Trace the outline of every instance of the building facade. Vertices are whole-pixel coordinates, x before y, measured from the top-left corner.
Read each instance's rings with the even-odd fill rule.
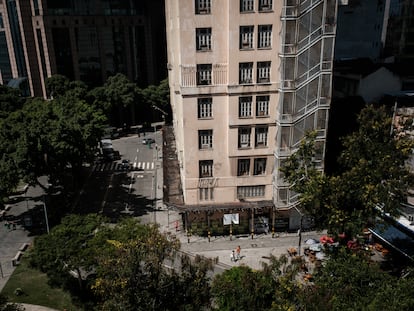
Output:
[[[81,80],[92,86],[102,85],[108,77],[117,73],[123,73],[139,85],[144,86],[157,83],[166,76],[166,67],[158,65],[166,63],[165,38],[165,28],[163,12],[164,0],[132,0],[125,1],[117,0],[74,0],[68,1],[46,0],[0,0],[0,46],[7,45],[7,54],[3,49],[0,53],[0,68],[4,83],[8,83],[11,79],[27,79],[29,87],[30,95],[46,97],[45,79],[55,74],[65,75],[72,80]],[[10,60],[7,65],[7,55]]]
[[[348,0],[348,5],[344,6],[339,6],[337,22],[338,25],[336,34],[337,42],[335,46],[335,60],[354,58],[368,58],[376,62],[381,60],[384,55],[384,48],[386,43],[390,6],[390,0]]]
[[[323,147],[325,143],[330,103],[333,55],[336,25],[337,0],[231,0],[227,1],[207,0],[166,0],[166,19],[169,75],[173,121],[183,194],[186,212],[197,211],[206,211],[210,227],[210,215],[216,211],[232,215],[237,214],[235,223],[243,222],[238,217],[247,217],[251,228],[255,217],[266,216],[273,230],[279,221],[288,230],[298,226],[297,195],[292,192],[280,174],[279,169],[283,162],[298,146],[306,131],[316,130],[318,134],[317,142]],[[323,170],[324,148],[322,148],[318,159]]]

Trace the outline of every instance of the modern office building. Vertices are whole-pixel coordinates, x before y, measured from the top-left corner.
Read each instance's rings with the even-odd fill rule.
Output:
[[[338,10],[336,39],[335,50],[335,60],[354,58],[368,58],[375,62],[380,61],[383,56],[383,52],[386,41],[390,8],[390,0],[349,0],[347,6],[339,6]]]
[[[166,76],[165,26],[163,12],[164,0],[72,0],[68,1],[50,0],[0,0],[0,68],[3,83],[16,83],[27,80],[29,87],[29,95],[46,97],[45,79],[54,74],[64,75],[73,80],[81,80],[92,86],[102,85],[108,77],[117,73],[123,73],[139,85],[144,86],[157,83]]]
[[[323,170],[325,142],[330,103],[333,59],[338,1],[334,0],[168,0],[166,4],[166,20],[169,76],[174,128],[184,203],[180,208],[185,216],[187,226],[197,222],[207,224],[207,230],[226,231],[228,227],[218,228],[223,222],[229,224],[230,231],[240,227],[251,230],[259,218],[264,223],[268,223],[271,230],[287,230],[297,228],[300,222],[300,212],[296,209],[298,197],[284,180],[279,170],[284,160],[294,152],[308,130],[317,130],[317,142],[322,148],[317,160]]]

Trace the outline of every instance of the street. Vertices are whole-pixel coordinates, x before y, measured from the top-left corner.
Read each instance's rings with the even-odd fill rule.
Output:
[[[119,138],[112,140],[114,150],[119,152],[120,157],[117,161],[95,163],[91,168],[91,172],[80,197],[77,204],[77,210],[85,210],[92,212],[100,213],[108,217],[115,223],[122,216],[126,214],[137,217],[143,217],[142,222],[149,222],[153,214],[156,194],[156,190],[163,187],[157,184],[162,183],[162,178],[157,178],[158,171],[162,171],[161,154],[157,145],[162,144],[161,132],[149,132],[144,136],[132,135]],[[154,139],[155,143],[148,145],[142,143],[144,137]],[[128,170],[122,165],[122,161],[128,163]]]

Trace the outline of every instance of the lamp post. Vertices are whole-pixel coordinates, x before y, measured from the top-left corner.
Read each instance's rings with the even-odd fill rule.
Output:
[[[50,232],[49,228],[48,217],[46,205],[45,201],[44,199],[43,205],[45,218],[46,224],[47,233],[49,234],[49,230]]]
[[[27,193],[29,186],[30,185],[25,185],[24,189],[24,193],[25,197],[26,205],[27,210],[29,210],[28,202]]]

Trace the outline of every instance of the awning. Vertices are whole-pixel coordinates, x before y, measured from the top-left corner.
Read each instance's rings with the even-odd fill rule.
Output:
[[[368,230],[376,237],[406,257],[414,261],[414,232],[409,232],[405,230],[396,224],[395,225],[388,223],[381,223],[372,228]]]

